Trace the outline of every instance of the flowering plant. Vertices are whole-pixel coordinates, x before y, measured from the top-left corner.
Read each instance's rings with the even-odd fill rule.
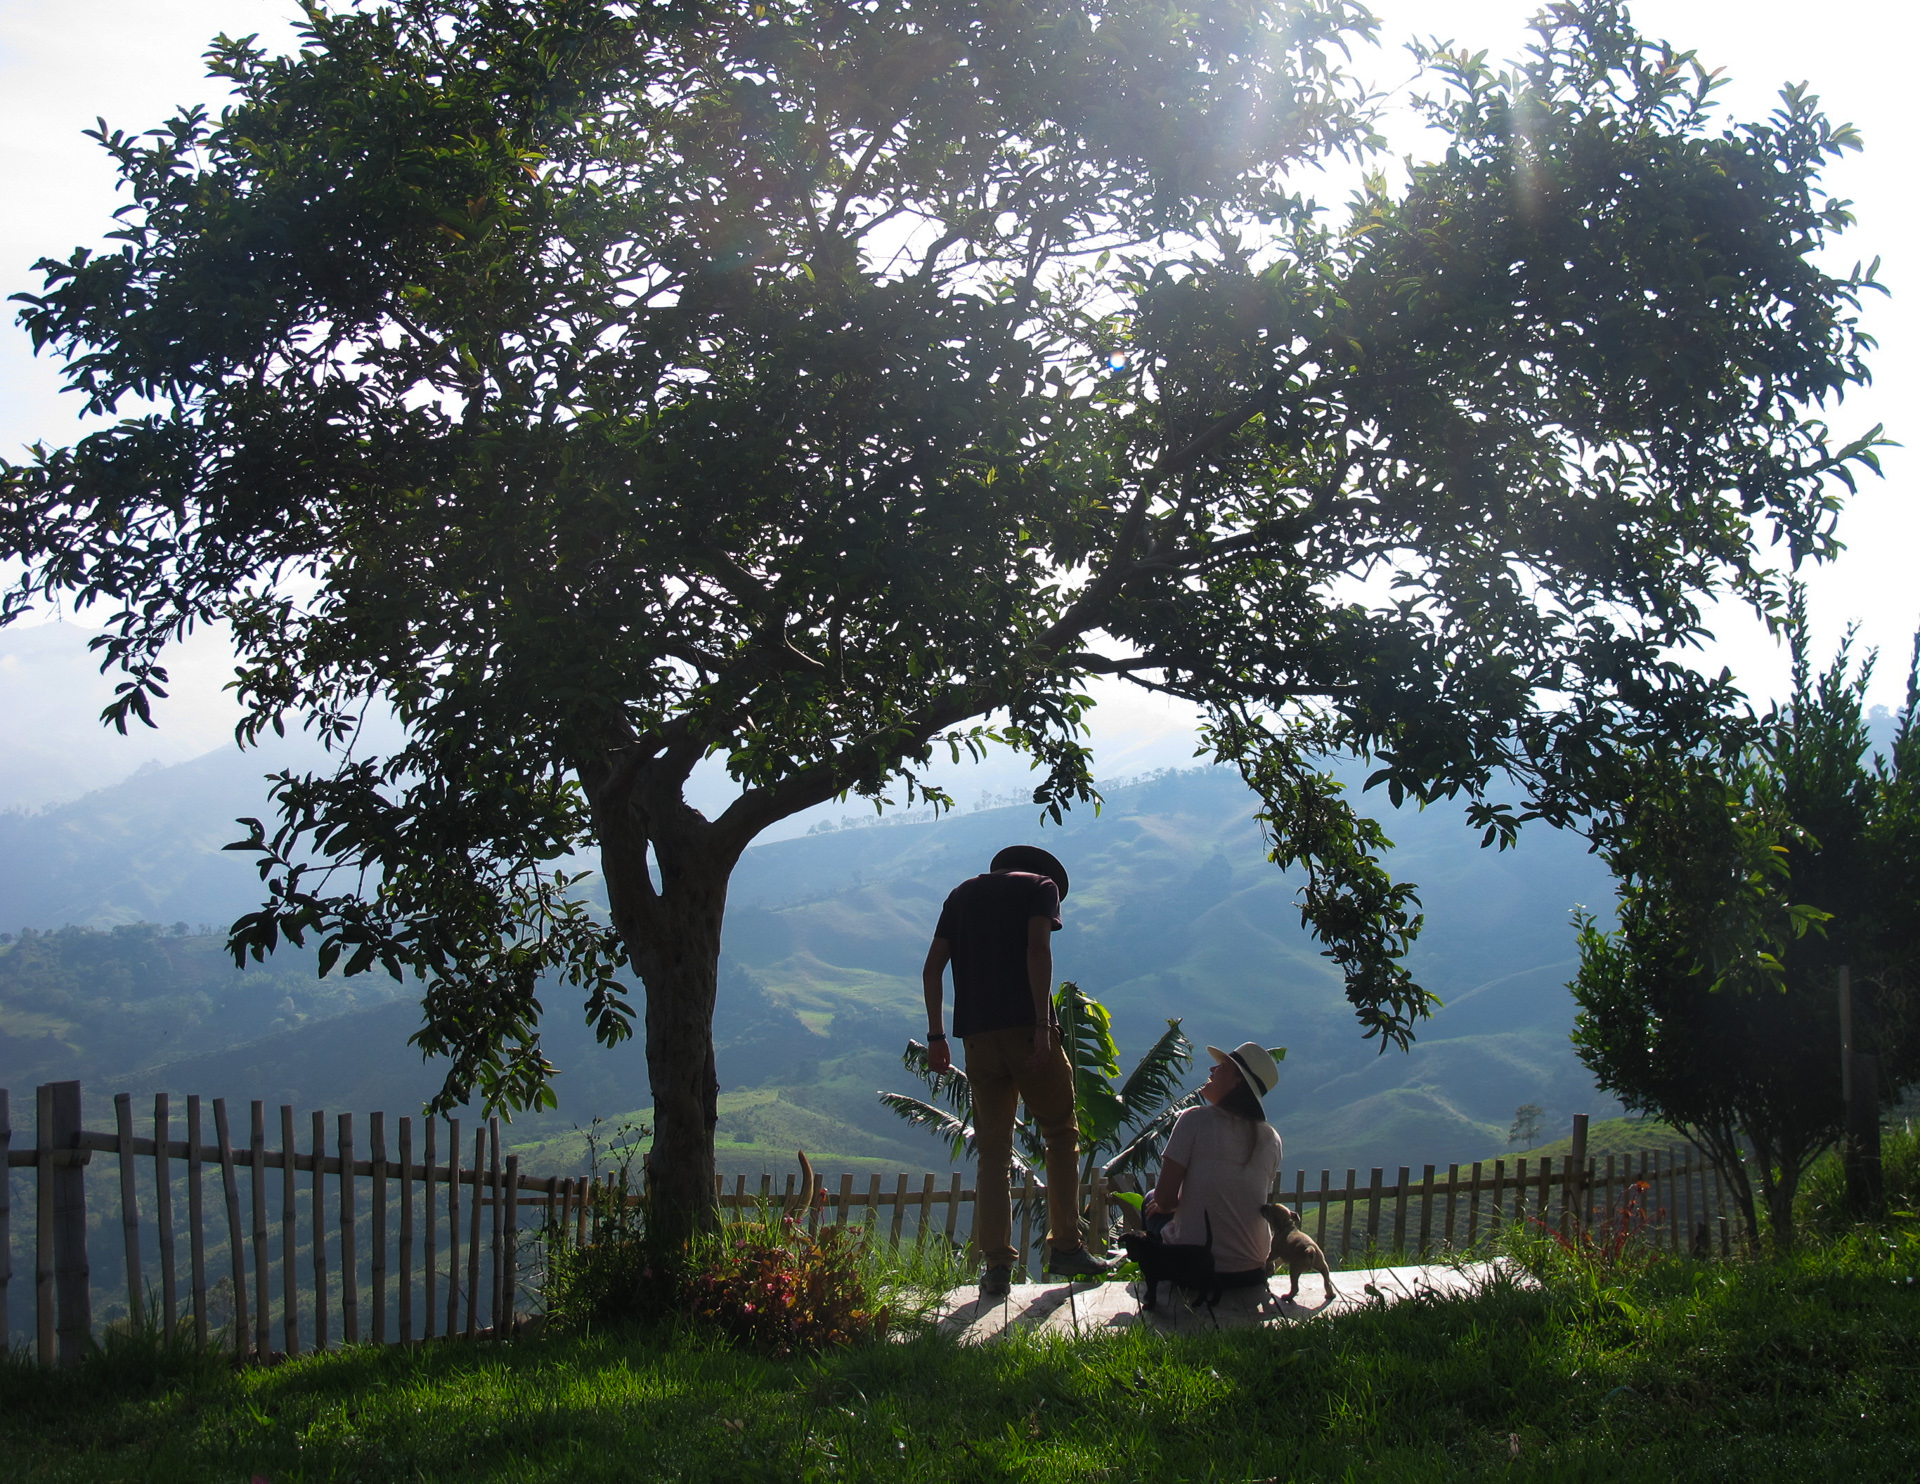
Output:
[[[791,1218],[775,1223],[742,1223],[719,1232],[705,1254],[693,1257],[686,1276],[682,1298],[690,1315],[759,1350],[776,1356],[848,1345],[885,1336],[890,1318],[888,1308],[875,1302],[866,1273],[867,1240],[863,1232],[832,1225],[813,1235]]]

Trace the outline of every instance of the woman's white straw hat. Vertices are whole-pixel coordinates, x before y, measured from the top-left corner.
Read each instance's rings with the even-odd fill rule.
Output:
[[[1236,1066],[1256,1095],[1262,1098],[1276,1086],[1278,1075],[1278,1063],[1269,1050],[1249,1040],[1229,1052],[1210,1045],[1205,1048],[1216,1062],[1231,1062]]]

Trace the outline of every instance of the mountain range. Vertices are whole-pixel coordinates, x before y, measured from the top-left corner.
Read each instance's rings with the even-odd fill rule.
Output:
[[[1176,1016],[1198,1046],[1253,1040],[1289,1048],[1270,1110],[1286,1141],[1286,1162],[1329,1168],[1477,1158],[1500,1145],[1518,1104],[1542,1104],[1550,1138],[1578,1111],[1606,1117],[1618,1106],[1596,1090],[1570,1050],[1573,905],[1606,906],[1611,883],[1579,838],[1536,829],[1509,852],[1481,850],[1455,808],[1384,810],[1394,872],[1418,883],[1427,925],[1411,959],[1418,977],[1445,1001],[1407,1054],[1362,1041],[1336,970],[1300,926],[1293,881],[1267,862],[1250,792],[1226,769],[1188,769],[1106,786],[1104,804],[1042,829],[1030,804],[983,807],[931,821],[831,829],[749,849],[732,881],[715,1035],[723,1089],[719,1134],[723,1169],[784,1169],[800,1145],[852,1169],[945,1168],[945,1152],[878,1106],[876,1091],[913,1086],[897,1059],[908,1038],[924,1033],[917,969],[944,893],[1012,840],[1039,840],[1067,861],[1075,882],[1055,944],[1056,968],[1109,1007],[1129,1061]],[[287,760],[223,751],[140,774],[59,807],[0,816],[0,923],[35,930],[0,950],[0,1086],[76,1076],[105,1092],[193,1091],[309,1107],[416,1109],[440,1080],[405,1042],[419,1015],[409,987],[378,977],[315,979],[310,955],[286,950],[267,965],[234,970],[211,929],[255,905],[258,881],[247,859],[221,851],[237,816],[265,813],[262,769],[304,759],[286,743]],[[644,1120],[649,1102],[640,1047],[599,1048],[564,1001],[550,1002],[542,1043],[561,1070],[559,1110],[516,1120],[531,1164],[572,1163],[592,1118]]]

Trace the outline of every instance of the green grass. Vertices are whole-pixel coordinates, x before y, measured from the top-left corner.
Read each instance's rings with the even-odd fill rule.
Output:
[[[1172,1337],[1138,1331],[1082,1341],[1019,1339],[964,1350],[931,1333],[808,1359],[766,1360],[687,1329],[660,1327],[494,1346],[438,1345],[410,1353],[364,1348],[245,1373],[125,1340],[74,1377],[0,1366],[0,1453],[8,1480],[288,1481],[1213,1480],[1506,1480],[1911,1479],[1920,1471],[1920,1242],[1911,1232],[1854,1233],[1781,1264],[1718,1265],[1667,1259],[1611,1275],[1581,1271],[1541,1243],[1522,1253],[1546,1278],[1538,1289],[1501,1282],[1468,1299],[1421,1302],[1283,1329]]]

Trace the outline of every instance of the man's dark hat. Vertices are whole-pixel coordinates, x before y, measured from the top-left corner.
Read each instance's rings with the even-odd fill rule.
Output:
[[[1069,878],[1066,869],[1051,853],[1039,847],[1027,845],[1013,845],[1000,850],[990,862],[990,871],[1014,870],[1049,877],[1057,886],[1060,898],[1065,899],[1069,890]]]

